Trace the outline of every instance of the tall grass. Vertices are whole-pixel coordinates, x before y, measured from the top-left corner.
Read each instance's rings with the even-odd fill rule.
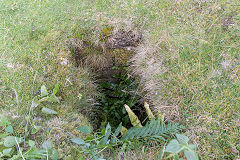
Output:
[[[120,27],[128,27],[131,23],[136,25],[144,34],[144,44],[138,48],[137,53],[133,59],[133,68],[135,73],[140,76],[147,97],[157,110],[161,110],[169,119],[178,120],[187,125],[189,129],[189,134],[200,147],[202,159],[232,159],[239,155],[240,134],[239,125],[240,117],[239,100],[239,53],[240,49],[239,30],[239,4],[238,0],[227,1],[223,0],[217,1],[204,1],[158,0],[126,1],[118,0],[114,1],[106,0],[83,1],[63,0],[54,1],[2,0],[0,4],[0,38],[0,42],[1,98],[0,104],[2,109],[19,111],[18,103],[27,104],[43,83],[48,84],[50,88],[57,82],[68,85],[63,88],[66,102],[84,105],[94,96],[95,85],[90,80],[91,75],[84,69],[75,69],[71,66],[58,67],[60,63],[68,56],[68,50],[65,42],[71,35],[73,28],[77,25],[86,25],[88,20],[100,26],[108,23]],[[86,100],[79,102],[74,99],[80,92]]]

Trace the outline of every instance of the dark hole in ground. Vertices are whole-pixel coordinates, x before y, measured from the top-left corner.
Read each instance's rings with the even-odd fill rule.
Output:
[[[99,84],[99,89],[103,95],[103,97],[98,100],[99,104],[97,107],[101,113],[100,116],[100,124],[97,125],[100,127],[105,127],[108,122],[111,126],[116,127],[122,122],[123,126],[124,126],[128,128],[132,125],[131,124],[129,117],[125,109],[124,104],[127,104],[139,118],[142,122],[146,116],[141,96],[137,93],[138,88],[138,84],[136,80],[132,77],[129,77],[125,71],[122,71],[118,74],[113,74],[111,80],[113,81],[100,81]]]
[[[82,38],[81,36],[70,41],[70,48],[77,67],[82,66],[86,66],[92,69],[93,72],[97,74],[96,78],[99,87],[98,88],[102,95],[98,100],[97,105],[94,105],[93,112],[91,119],[93,119],[93,125],[95,129],[105,127],[107,123],[110,123],[112,127],[117,127],[121,121],[126,128],[131,126],[130,120],[124,106],[125,103],[130,107],[139,118],[142,122],[146,118],[145,111],[142,100],[141,96],[137,92],[138,87],[138,83],[133,77],[129,77],[127,73],[127,62],[130,57],[134,55],[134,49],[141,42],[142,36],[139,32],[133,31],[119,31],[118,33],[106,35],[105,36],[103,32],[104,37],[99,39],[103,42],[99,45],[88,41],[89,37]],[[102,30],[102,32],[111,31],[111,27]],[[84,35],[84,33],[76,33],[76,35]]]

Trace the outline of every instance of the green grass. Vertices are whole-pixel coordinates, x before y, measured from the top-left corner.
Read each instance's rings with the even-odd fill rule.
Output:
[[[237,0],[229,1],[221,0],[216,2],[184,1],[179,0],[125,1],[118,0],[113,2],[108,0],[82,1],[73,1],[62,0],[54,1],[2,0],[0,4],[0,53],[0,86],[0,108],[6,111],[12,110],[15,115],[24,114],[30,103],[34,93],[44,84],[49,88],[53,88],[57,81],[61,86],[62,97],[67,106],[77,111],[79,106],[89,105],[89,99],[95,98],[95,86],[91,80],[91,76],[86,69],[77,69],[71,66],[63,66],[58,64],[69,54],[66,45],[66,40],[71,36],[73,28],[77,25],[86,25],[85,20],[89,20],[98,26],[108,23],[120,26],[131,20],[136,25],[144,32],[145,44],[140,47],[133,62],[133,70],[142,78],[143,86],[148,92],[146,96],[155,107],[178,106],[178,113],[170,113],[161,109],[166,115],[175,119],[180,119],[189,129],[188,133],[192,141],[199,144],[201,159],[233,159],[239,156],[240,133],[239,126],[240,117],[239,68],[239,53],[240,49],[239,30],[240,25],[239,4]],[[233,24],[227,27],[223,26],[223,21],[232,15]],[[80,92],[83,96],[82,100],[76,99]]]
[[[66,95],[72,93],[69,97],[74,95],[71,90],[77,85],[81,87],[74,91],[83,94],[87,91],[87,85],[90,86],[90,75],[83,69],[75,69],[66,64],[65,68],[58,64],[66,58],[68,54],[68,50],[66,45],[66,41],[71,31],[71,26],[72,28],[77,21],[73,19],[78,15],[77,10],[82,8],[75,8],[73,4],[64,1],[54,2],[42,2],[38,1],[34,2],[30,1],[1,1],[1,41],[5,43],[0,44],[1,54],[1,70],[3,74],[1,74],[2,83],[5,87],[4,92],[7,91],[12,92],[13,87],[17,92],[20,99],[24,103],[32,99],[32,96],[35,91],[39,90],[41,85],[44,84],[49,88],[53,88],[55,83],[59,82],[63,89],[69,90],[69,93],[65,92]],[[10,100],[4,100],[1,105],[6,107],[11,104],[16,102]],[[10,98],[14,101],[14,96],[12,97],[2,97],[7,99]]]
[[[61,104],[47,104],[41,105],[55,110],[59,113],[57,118],[50,116],[45,116],[41,114],[40,109],[36,109],[31,115],[31,119],[35,125],[47,126],[42,128],[43,130],[47,130],[48,126],[51,126],[52,133],[57,133],[54,128],[58,128],[63,141],[69,138],[69,134],[74,135],[79,135],[73,130],[80,125],[90,125],[87,119],[79,111],[84,107],[88,108],[93,102],[98,93],[88,69],[76,68],[70,63],[69,51],[65,43],[69,37],[76,22],[75,18],[79,16],[77,10],[81,11],[81,5],[78,9],[76,2],[72,4],[67,1],[7,1],[0,1],[0,22],[1,26],[0,33],[0,39],[2,43],[0,45],[0,69],[1,73],[0,78],[0,117],[3,115],[10,117],[17,134],[21,134],[25,131],[22,129],[26,124],[24,116],[30,114],[30,108],[33,98],[39,91],[42,85],[46,85],[49,90],[53,88],[57,82],[60,86],[60,92],[56,95],[61,98]],[[58,140],[51,134],[45,135],[45,131],[37,140],[39,144],[45,139],[51,139],[54,143]],[[56,143],[57,148],[61,148],[60,154],[67,154],[66,151],[69,150],[69,143],[62,144]],[[67,65],[59,64],[67,60]],[[41,118],[41,122],[34,121]]]

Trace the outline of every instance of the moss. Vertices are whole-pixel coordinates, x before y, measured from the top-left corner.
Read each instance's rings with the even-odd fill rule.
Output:
[[[114,27],[113,26],[105,25],[101,31],[102,39],[105,43],[109,35],[110,36],[111,35],[113,30],[114,30]]]
[[[134,52],[129,50],[123,49],[112,49],[110,53],[112,54],[115,60],[118,65],[122,65],[125,66],[128,62],[131,56],[132,57],[134,54]]]

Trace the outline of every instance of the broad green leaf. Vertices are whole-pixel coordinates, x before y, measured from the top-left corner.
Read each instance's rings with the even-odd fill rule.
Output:
[[[86,134],[90,134],[91,132],[91,128],[88,126],[80,126],[82,127],[78,127],[77,130],[80,130],[78,131],[82,132]]]
[[[51,109],[44,107],[43,106],[42,111],[43,113],[48,114],[59,114],[57,112]]]
[[[90,141],[94,139],[94,137],[92,136],[89,137],[88,138],[87,136],[86,141]]]
[[[58,160],[59,158],[59,154],[57,150],[55,148],[52,152],[51,156],[50,156],[52,160]]]
[[[12,147],[18,143],[19,144],[23,142],[23,138],[20,138],[12,136],[9,136],[5,138],[4,141],[4,146],[7,147]]]
[[[105,134],[105,136],[110,136],[111,132],[111,127],[109,123],[108,123],[106,127]]]
[[[56,94],[59,90],[59,85],[57,84],[59,83],[55,84],[55,88],[53,90],[53,94],[56,95]]]
[[[42,85],[41,88],[41,97],[44,97],[48,95],[48,93],[47,89],[45,85]]]
[[[122,121],[117,128],[114,133],[114,136],[117,137],[121,131],[122,127]]]
[[[11,124],[11,122],[9,122],[7,118],[4,116],[3,117],[2,115],[1,120],[0,126],[7,126]]]
[[[194,151],[190,150],[184,150],[184,153],[187,159],[188,160],[198,160],[199,159],[198,156]]]
[[[43,142],[42,147],[42,148],[48,150],[46,149],[51,149],[52,147],[52,143],[51,142],[47,140],[48,141]]]
[[[33,149],[33,152],[32,150],[31,155],[37,156],[39,158],[37,159],[42,159],[46,157],[44,155],[46,152],[45,148],[44,151],[42,148],[41,150],[37,149]]]
[[[79,145],[85,145],[86,144],[85,141],[80,138],[72,138],[71,141]]]
[[[52,103],[60,103],[59,98],[58,100],[58,96],[57,98],[55,94],[53,94],[49,97],[48,101]]]
[[[10,125],[9,126],[5,128],[5,131],[12,134],[14,133],[13,127]]]
[[[104,128],[101,130],[101,134],[104,135],[105,135],[106,128]],[[105,122],[104,121],[104,123],[105,123]]]
[[[101,145],[106,145],[108,143],[109,137],[111,133],[111,127],[109,123],[108,123],[106,127],[105,133],[105,137],[101,139],[102,140],[98,143]]]
[[[30,141],[29,139],[28,144],[31,148],[35,147],[35,142],[31,140]]]
[[[110,137],[104,136],[104,139],[103,137],[99,143],[99,145],[104,145],[108,144],[109,138]]]
[[[144,106],[146,110],[146,112],[150,121],[155,118],[152,112],[149,107],[149,104],[146,102],[144,102]]]
[[[141,123],[137,116],[135,114],[130,108],[129,106],[125,104],[124,106],[126,110],[127,111],[132,125],[138,127],[142,127]]]
[[[182,144],[187,144],[189,142],[189,138],[187,136],[180,134],[176,134],[177,140]]]
[[[13,149],[12,148],[9,148],[5,149],[2,151],[3,155],[7,156],[11,156],[12,152],[13,154]]]
[[[168,152],[174,153],[178,153],[179,152],[181,148],[178,141],[176,139],[172,139],[174,140],[171,140],[167,146],[165,151]]]

